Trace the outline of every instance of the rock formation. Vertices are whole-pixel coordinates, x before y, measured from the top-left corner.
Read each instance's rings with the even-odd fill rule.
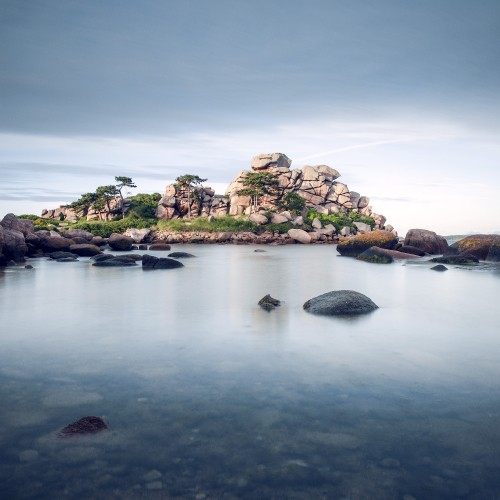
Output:
[[[158,203],[158,207],[156,211],[156,217],[163,219],[174,219],[187,216],[190,208],[191,217],[215,215],[214,216],[226,215],[229,211],[228,204],[228,198],[224,196],[216,195],[214,190],[209,187],[198,186],[191,189],[188,197],[188,189],[182,189],[175,184],[167,185],[165,193]]]
[[[295,192],[305,201],[306,207],[313,209],[322,214],[344,214],[350,211],[358,212],[362,216],[371,216],[375,221],[375,229],[385,228],[386,217],[372,212],[369,198],[349,189],[347,185],[336,181],[341,176],[338,171],[326,165],[305,166],[300,169],[290,169],[292,160],[282,153],[259,154],[251,160],[251,169],[255,172],[268,172],[274,175],[279,184],[275,194],[262,196],[256,211],[275,210],[287,193]],[[249,170],[241,170],[236,177],[229,185],[224,196],[216,195],[213,189],[201,186],[192,188],[189,193],[175,184],[168,185],[164,195],[159,202],[156,214],[158,218],[173,219],[187,216],[189,206],[192,216],[249,215],[253,222],[262,225],[270,221],[261,213],[253,213],[250,196],[238,194],[244,187],[243,181]],[[363,222],[354,222],[358,233],[371,232],[371,227]],[[271,223],[282,223],[292,219],[283,214],[274,214]],[[389,231],[395,232],[391,225]]]

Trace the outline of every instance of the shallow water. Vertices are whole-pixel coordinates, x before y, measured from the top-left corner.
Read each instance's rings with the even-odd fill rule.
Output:
[[[312,498],[387,499],[498,498],[500,494],[500,309],[498,305],[500,273],[495,269],[469,271],[455,267],[444,273],[430,271],[431,263],[379,266],[337,256],[334,246],[305,246],[265,247],[266,253],[254,253],[255,246],[175,245],[175,250],[189,251],[198,257],[184,260],[184,269],[145,272],[140,268],[95,268],[85,259],[69,264],[38,259],[30,262],[36,269],[10,268],[0,274],[0,397],[1,446],[0,499],[105,498]],[[302,311],[305,300],[333,289],[353,289],[368,295],[381,309],[356,319],[317,317]],[[62,427],[86,415],[102,415],[112,430],[93,436],[60,440],[54,436]],[[256,305],[267,292],[284,304],[268,314]]]

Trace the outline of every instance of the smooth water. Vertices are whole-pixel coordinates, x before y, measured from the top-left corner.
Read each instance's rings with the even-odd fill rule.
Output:
[[[474,271],[452,268],[443,274],[429,270],[430,264],[373,265],[337,256],[334,246],[305,246],[265,247],[266,253],[254,252],[255,246],[175,245],[175,250],[186,250],[198,257],[184,260],[185,268],[147,272],[138,268],[95,268],[85,259],[69,264],[38,259],[30,262],[36,269],[10,268],[0,273],[0,450],[0,499],[71,499],[147,498],[354,499],[491,499],[500,497],[500,270]],[[301,307],[308,298],[336,289],[352,289],[368,295],[381,309],[356,319],[320,317],[308,314]],[[102,415],[112,430],[93,436],[58,439],[55,434],[64,426],[86,415]],[[256,305],[267,292],[284,303],[269,314]]]

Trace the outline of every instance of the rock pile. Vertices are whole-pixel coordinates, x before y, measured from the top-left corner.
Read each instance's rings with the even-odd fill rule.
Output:
[[[299,169],[290,169],[292,160],[282,153],[259,154],[252,159],[251,165],[252,171],[269,172],[275,175],[279,184],[276,195],[267,195],[262,198],[261,205],[262,209],[271,209],[275,207],[287,192],[295,192],[305,201],[306,206],[326,215],[331,214],[346,213],[351,210],[359,211],[361,215],[374,217],[376,224],[376,228],[382,228],[385,224],[387,218],[372,211],[369,198],[349,189],[347,185],[336,180],[341,176],[337,170],[326,165],[311,166],[307,165]],[[251,201],[249,196],[242,196],[237,193],[243,188],[243,180],[249,171],[243,169],[228,186],[226,193],[229,198],[230,206],[229,211],[230,215],[251,214]]]
[[[192,217],[213,215],[215,216],[226,215],[229,211],[229,199],[224,196],[216,195],[214,190],[209,187],[198,186],[191,189],[189,193],[187,189],[182,189],[175,184],[167,185],[165,193],[159,202],[156,212],[156,216],[161,219],[174,219],[188,216],[189,211]]]

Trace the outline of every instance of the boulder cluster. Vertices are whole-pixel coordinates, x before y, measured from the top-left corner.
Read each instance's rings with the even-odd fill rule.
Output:
[[[123,212],[127,213],[130,203],[128,199],[121,200],[120,196],[116,196],[109,201],[109,206],[99,210],[92,205],[89,208],[86,212],[78,212],[68,206],[62,206],[55,209],[43,209],[41,213],[41,218],[47,219],[64,220],[70,222],[76,222],[79,218],[84,217],[89,221],[96,220],[110,220],[117,215],[122,214],[122,203],[123,203]]]
[[[444,237],[426,229],[411,229],[407,233],[403,243],[391,233],[382,230],[374,231],[370,233],[353,236],[342,241],[337,246],[337,250],[341,255],[353,257],[363,261],[374,263],[391,263],[396,259],[416,259],[428,255],[441,255],[430,260],[433,262],[443,264],[470,265],[480,261],[495,262],[500,262],[500,235],[477,235],[465,237],[450,246]]]
[[[242,170],[229,185],[224,196],[216,195],[212,188],[199,186],[188,190],[175,184],[168,185],[164,195],[159,202],[156,214],[158,218],[173,219],[186,216],[189,212],[194,216],[249,215],[255,223],[266,224],[268,219],[262,212],[274,211],[287,192],[295,192],[304,200],[307,207],[325,215],[344,213],[352,210],[357,211],[363,216],[372,216],[378,229],[384,227],[387,218],[372,211],[369,198],[349,189],[347,185],[337,181],[340,176],[338,171],[326,165],[305,166],[300,169],[291,169],[292,160],[282,153],[258,154],[251,160],[251,172],[268,172],[274,175],[278,183],[276,194],[262,196],[256,211],[252,206],[251,197],[239,193],[244,187],[244,180],[249,170]],[[284,222],[290,218],[280,220],[282,214],[275,214],[275,223]],[[360,223],[365,230],[366,224]]]

